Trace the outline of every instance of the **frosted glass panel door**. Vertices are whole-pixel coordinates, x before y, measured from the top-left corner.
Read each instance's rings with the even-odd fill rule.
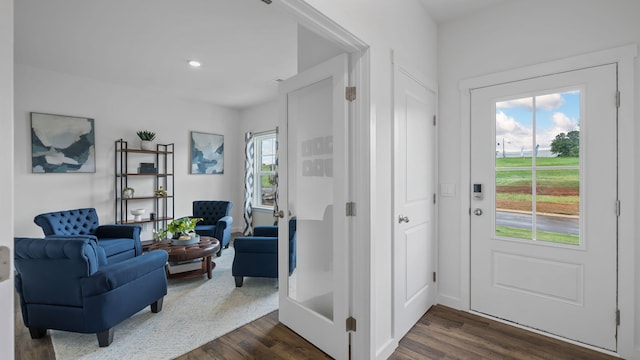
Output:
[[[279,251],[280,321],[335,358],[345,358],[348,350],[345,323],[347,315],[349,273],[346,264],[349,250],[344,209],[347,197],[347,145],[348,128],[347,105],[344,95],[347,76],[347,56],[343,55],[308,70],[282,83],[280,87],[281,108],[284,112],[281,139],[287,139],[281,143],[279,186],[279,200],[283,218],[279,222]],[[289,224],[295,218],[295,235],[289,232],[294,228]]]

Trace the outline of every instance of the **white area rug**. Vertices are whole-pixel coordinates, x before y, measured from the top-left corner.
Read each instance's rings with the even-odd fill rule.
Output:
[[[154,315],[148,307],[116,326],[112,344],[106,348],[99,348],[96,334],[83,334],[51,330],[50,332],[57,360],[78,359],[171,359],[188,352],[212,340],[277,309],[278,305],[278,292],[275,279],[253,278],[245,278],[243,287],[237,289],[230,271],[234,253],[232,247],[223,250],[221,257],[215,259],[216,265],[211,279],[207,280],[206,274],[198,278],[183,280],[169,280],[168,294],[164,297],[163,310]]]

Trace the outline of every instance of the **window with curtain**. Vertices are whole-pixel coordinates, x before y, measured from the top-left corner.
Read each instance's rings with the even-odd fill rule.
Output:
[[[272,131],[256,134],[254,138],[254,147],[255,151],[254,172],[256,181],[254,181],[254,196],[253,207],[259,207],[272,209],[275,203],[276,191],[276,156],[277,148],[276,131]]]

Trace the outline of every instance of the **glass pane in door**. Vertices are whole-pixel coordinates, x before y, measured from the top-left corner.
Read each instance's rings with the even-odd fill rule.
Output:
[[[290,264],[295,263],[295,268],[289,278],[289,291],[288,296],[308,309],[333,321],[334,303],[334,289],[333,250],[334,236],[333,213],[334,203],[333,144],[332,83],[330,78],[305,87],[289,94],[287,102],[289,120],[288,124],[288,207],[296,222],[295,238],[290,238],[290,246],[295,251],[290,257]]]
[[[495,132],[496,136],[495,173],[496,220],[495,227],[497,236],[546,241],[564,244],[579,244],[580,201],[580,90],[564,91],[496,102]]]

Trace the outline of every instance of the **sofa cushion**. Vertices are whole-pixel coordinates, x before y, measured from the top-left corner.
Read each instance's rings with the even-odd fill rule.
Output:
[[[196,233],[200,235],[205,236],[215,237],[215,232],[216,226],[214,225],[197,225],[195,228]]]
[[[133,250],[135,246],[135,242],[131,239],[98,239],[98,245],[103,248],[107,258],[116,254],[128,251]]]

